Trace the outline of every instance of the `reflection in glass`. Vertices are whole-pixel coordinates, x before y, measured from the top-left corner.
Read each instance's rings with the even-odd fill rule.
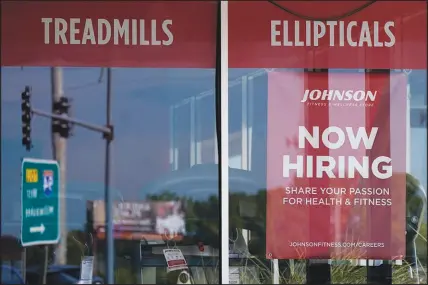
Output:
[[[217,142],[215,136],[215,110],[212,105],[213,103],[213,93],[208,95],[199,97],[196,98],[196,137],[196,160],[197,164],[212,163],[217,163]]]
[[[172,120],[171,133],[173,134],[172,141],[173,141],[172,150],[173,155],[172,158],[173,170],[179,170],[186,169],[195,164],[195,153],[193,133],[194,133],[194,126],[193,120],[194,110],[193,99],[190,99],[179,105],[173,106],[171,114]]]
[[[242,148],[238,154],[243,160],[248,159],[247,169],[242,164],[237,170],[242,171],[238,174],[231,168],[229,181],[230,195],[230,215],[229,219],[230,225],[230,270],[231,280],[236,277],[238,271],[241,276],[241,281],[247,278],[247,282],[264,283],[272,283],[276,275],[280,283],[305,284],[306,280],[306,260],[278,260],[278,270],[274,270],[276,261],[266,260],[266,236],[266,177],[267,97],[268,90],[266,74],[266,70],[258,69],[229,69],[230,80],[229,85],[229,125],[248,137],[247,152]],[[419,80],[419,74],[425,74],[426,71],[414,70],[410,76],[411,104],[411,167],[410,171],[420,182],[422,187],[426,189],[426,123],[422,120],[426,117],[426,113],[418,110],[426,108],[426,79]],[[363,260],[346,260],[342,261],[331,261],[332,283],[344,283],[343,272],[352,272],[345,281],[351,283],[367,283],[367,268]],[[416,241],[417,256],[422,263],[420,266],[426,266],[426,242],[425,237],[418,237]],[[396,282],[409,282],[409,274],[405,267],[394,267],[393,277]],[[237,177],[243,180],[243,170],[247,170],[247,180],[252,182],[245,185],[236,183]],[[242,274],[245,268],[255,267],[259,274]],[[239,103],[234,95],[243,96],[248,92],[248,105],[243,98]],[[421,203],[412,202],[409,209],[420,209]],[[426,213],[421,224],[421,233],[426,224]],[[247,116],[241,116],[244,109],[248,109]],[[245,145],[244,139],[239,139],[240,144]],[[250,118],[245,126],[245,117]],[[232,145],[232,130],[229,141]],[[419,270],[419,274],[424,274],[423,270]],[[413,99],[413,94],[418,97]],[[355,265],[363,265],[361,268]]]
[[[214,95],[201,98],[200,94],[214,89],[214,71],[209,69],[112,68],[113,122],[115,129],[115,139],[112,145],[112,189],[115,197],[114,208],[115,260],[115,281],[122,284],[151,283],[150,278],[156,278],[156,284],[164,284],[161,275],[166,275],[168,280],[176,278],[174,274],[166,274],[167,266],[161,250],[174,246],[180,248],[188,261],[193,278],[202,284],[218,283],[220,270],[218,264],[219,234],[218,167],[215,163],[215,114]],[[73,136],[67,141],[67,180],[66,184],[67,238],[67,265],[79,266],[82,255],[95,254],[95,277],[101,280],[105,277],[105,262],[104,170],[104,143],[99,134],[76,127]],[[35,117],[32,127],[34,148],[27,154],[21,146],[20,109],[20,93],[24,83],[31,86],[35,95],[31,100],[35,108],[50,111],[50,68],[39,67],[19,68],[2,68],[2,154],[2,175],[2,195],[10,200],[2,199],[2,234],[19,237],[19,216],[14,209],[20,200],[20,161],[21,157],[52,158],[50,127],[49,120]],[[94,124],[103,125],[105,116],[106,81],[101,68],[64,68],[64,93],[72,99],[72,115]],[[36,281],[39,277],[38,271],[44,256],[44,247],[32,247],[27,249],[27,267]],[[15,254],[8,256],[18,268],[21,255],[18,245]],[[49,248],[49,261],[51,267],[55,256],[54,247]],[[75,274],[67,274],[68,278],[75,279]],[[171,237],[175,242],[164,242]],[[52,275],[48,279],[58,278]],[[66,274],[64,267],[61,274]]]

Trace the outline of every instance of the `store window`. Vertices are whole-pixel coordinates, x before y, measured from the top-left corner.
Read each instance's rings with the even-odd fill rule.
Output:
[[[39,270],[47,249],[49,267],[60,263],[59,276],[51,275],[46,279],[76,283],[82,255],[95,256],[94,283],[149,284],[218,284],[227,267],[231,284],[335,283],[376,283],[390,281],[397,283],[422,283],[427,280],[426,271],[426,206],[427,173],[426,4],[416,1],[173,1],[44,3],[12,1],[2,4],[2,68],[1,72],[2,160],[2,209],[1,238],[9,238],[17,244],[0,255],[18,269],[21,256],[18,240],[26,247],[27,281],[41,280]],[[229,172],[228,195],[219,197],[219,158],[216,116],[218,61],[223,63],[227,54],[229,67],[227,84],[228,112],[228,165],[221,166]],[[229,221],[229,242],[220,241],[220,225],[225,219]],[[25,162],[45,165],[47,159],[51,168],[28,169],[29,176],[23,176]],[[50,113],[67,115],[85,121],[66,124]],[[229,200],[229,215],[220,217],[220,199]],[[229,248],[228,265],[220,262],[222,246]],[[43,207],[37,197],[48,198],[59,205]],[[218,24],[218,6],[229,7],[220,14],[229,20]],[[227,45],[223,45],[226,35],[220,32],[222,41],[216,42],[219,27],[227,30]],[[187,266],[178,254],[170,255],[176,262],[167,262],[168,252],[182,252]],[[62,95],[71,106],[51,104]],[[107,211],[106,188],[111,194],[111,211]],[[105,122],[108,110],[112,111],[112,127]],[[105,142],[114,134],[108,156]],[[59,161],[57,174],[53,158]],[[31,110],[25,100],[31,100]]]
[[[411,136],[411,173],[421,181],[425,189],[427,189],[427,179],[426,175],[427,171],[427,154],[426,150],[427,140],[427,107],[426,70],[412,70],[409,74],[410,99],[411,103],[410,112]]]
[[[65,192],[59,194],[64,212],[60,214],[61,236],[58,245],[49,245],[49,266],[60,264],[58,276],[49,273],[48,281],[60,277],[70,283],[77,283],[80,275],[65,269],[70,268],[78,272],[82,256],[94,254],[95,260],[93,282],[104,284],[176,284],[183,274],[199,284],[218,284],[220,275],[219,256],[219,216],[218,173],[215,124],[215,99],[212,95],[215,87],[215,60],[217,3],[213,1],[193,2],[180,1],[132,2],[94,2],[44,3],[35,1],[2,3],[2,68],[1,72],[2,157],[2,198],[2,212],[1,233],[21,239],[22,228],[31,237],[39,234],[35,241],[22,240],[27,247],[27,269],[37,275],[44,258],[43,236],[56,225],[46,223],[31,230],[21,223],[21,158],[53,159],[55,152],[62,168],[61,178],[65,185]],[[50,120],[34,112],[31,121],[32,147],[28,153],[22,144],[21,111],[21,96],[26,86],[30,87],[31,108],[50,114],[52,110],[52,91],[69,99],[70,105],[69,116],[102,128],[106,127],[107,94],[111,94],[111,115],[114,132],[110,155],[110,183],[108,187],[112,194],[111,218],[106,217],[105,186],[106,143],[102,133],[74,124],[69,139],[53,140]],[[174,268],[165,260],[164,249],[180,250],[187,261],[187,267]],[[114,249],[108,245],[109,230],[108,223],[112,224]],[[109,257],[109,250],[113,250],[114,264]],[[211,96],[199,96],[211,89]],[[45,197],[42,185],[37,193]],[[38,206],[37,202],[29,203],[30,206]]]
[[[211,91],[209,95],[203,96],[196,100],[196,114],[197,119],[196,121],[197,139],[196,143],[197,163],[200,164],[214,163],[218,163],[217,142],[215,132],[216,132],[215,125],[216,127],[215,118],[214,98]]]
[[[195,164],[195,141],[194,134],[194,101],[192,97],[189,103],[179,106],[175,106],[171,108],[171,121],[174,123],[170,126],[171,130],[171,140],[172,146],[171,155],[173,170],[183,169],[187,169]]]
[[[242,187],[233,183],[238,173],[229,172],[230,202],[230,281],[282,284],[372,283],[378,278],[391,278],[387,268],[392,266],[392,282],[417,282],[426,278],[423,270],[426,251],[425,237],[418,237],[414,246],[408,215],[413,211],[422,221],[417,233],[423,233],[427,220],[416,207],[413,191],[423,194],[426,188],[426,65],[419,60],[426,60],[426,36],[413,30],[416,26],[426,22],[426,7],[422,5],[409,5],[403,1],[367,3],[351,2],[335,3],[331,1],[293,2],[270,1],[258,2],[229,2],[229,125],[242,124],[242,136],[248,137],[248,149],[242,149],[240,159],[250,161],[245,172],[238,175],[251,177],[254,187]],[[367,182],[357,173],[352,180],[348,175],[351,165],[339,162],[349,156],[356,158],[381,156],[392,157],[393,180],[377,180],[375,175]],[[348,129],[348,134],[355,128],[379,131],[370,150],[352,146],[352,140],[340,145],[339,141],[350,139],[346,132],[323,133],[328,127]],[[317,173],[316,159],[321,156],[334,161],[334,167],[328,176]],[[249,94],[248,105],[243,99],[240,105],[232,97],[235,93],[232,86],[235,81],[244,82],[241,95]],[[393,194],[355,194],[355,188],[374,187],[393,191]],[[349,249],[360,240],[368,243],[383,242],[384,249]],[[390,49],[383,49],[390,39],[384,27],[394,24],[394,46]],[[389,209],[369,206],[380,198],[393,203]],[[395,250],[404,256],[393,262],[379,260],[380,255],[390,261]],[[235,114],[247,108],[247,123]],[[371,201],[364,206],[354,205],[361,197]],[[362,102],[349,102],[356,98],[351,92],[360,92]],[[256,274],[243,271],[250,266],[256,268]],[[368,6],[357,13],[347,12],[357,10],[363,5]],[[348,207],[344,201],[352,201],[354,207]],[[320,166],[333,166],[325,161]],[[415,254],[408,254],[415,247]],[[411,271],[406,262],[412,263]],[[403,213],[407,209],[407,218]]]

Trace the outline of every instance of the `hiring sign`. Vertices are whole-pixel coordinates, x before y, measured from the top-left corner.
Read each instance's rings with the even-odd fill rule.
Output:
[[[320,73],[287,72],[283,73],[270,73],[268,79],[268,105],[267,222],[267,257],[282,259],[315,258],[347,258],[398,259],[404,255],[405,222],[403,213],[405,212],[406,122],[407,80],[404,74]]]

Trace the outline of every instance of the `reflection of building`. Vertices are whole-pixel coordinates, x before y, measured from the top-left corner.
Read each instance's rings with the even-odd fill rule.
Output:
[[[172,106],[170,114],[171,120],[174,124],[170,133],[170,162],[172,170],[183,169],[197,164],[214,163],[218,163],[217,150],[217,142],[215,138],[215,103],[213,90],[209,90]],[[255,85],[254,82],[259,75],[263,74],[263,71],[258,71],[251,75],[238,76],[237,79],[230,82],[229,101],[229,108],[230,112],[229,117],[229,142],[230,167],[235,168],[249,170],[251,165],[251,157],[253,142],[252,131],[255,112],[253,104],[255,88],[264,87],[259,84]],[[266,112],[262,108],[266,105],[261,105],[258,115],[265,116]],[[263,122],[263,118],[258,118],[258,122]],[[259,96],[266,100],[265,96]],[[239,72],[243,74],[247,72]]]
[[[266,70],[261,69],[250,72],[244,72],[233,69],[229,73],[236,76],[229,81],[229,143],[230,167],[248,170],[252,169],[256,172],[263,172],[265,161],[263,156],[265,152],[266,128],[267,89]],[[170,130],[170,164],[172,170],[184,169],[197,164],[214,162],[218,164],[215,135],[215,114],[214,95],[212,90],[186,99],[171,107],[170,118],[173,124]],[[427,119],[426,104],[425,71],[416,70],[411,72],[409,76],[409,84],[411,95],[410,108],[411,141],[410,164],[410,170],[427,188],[426,173],[427,168],[426,161],[427,156],[426,149],[427,139],[426,135]]]
[[[244,72],[232,68],[229,72],[231,76],[229,84],[229,167],[252,171],[263,184],[266,168],[266,133],[267,87],[266,70],[262,69],[254,72]],[[213,162],[218,163],[216,152],[214,100],[214,95],[212,91],[207,91],[173,106],[170,113],[171,119],[174,124],[171,129],[170,154],[171,170],[185,169],[196,164]],[[410,145],[409,149],[410,163],[410,172],[419,179],[426,189],[427,156],[426,147],[427,143],[426,130],[427,125],[426,102],[427,92],[425,88],[426,72],[415,70],[409,76],[409,87],[411,93],[410,110]],[[231,187],[230,191],[236,190]]]

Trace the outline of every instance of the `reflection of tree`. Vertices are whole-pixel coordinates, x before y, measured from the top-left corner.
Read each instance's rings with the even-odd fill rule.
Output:
[[[240,229],[241,228],[251,230],[251,240],[248,247],[251,254],[256,256],[263,257],[265,256],[266,239],[266,190],[262,189],[255,194],[251,194],[240,192],[230,193],[229,198],[229,220],[231,232],[231,237],[236,228]]]
[[[75,230],[68,232],[67,239],[67,263],[71,265],[80,265],[81,260],[84,255],[88,255],[89,254],[88,250],[90,245],[86,240],[86,235],[84,231],[78,230]]]
[[[21,252],[22,248],[20,242],[16,237],[9,235],[4,235],[0,237],[1,249],[0,253],[2,261],[3,260],[19,260],[21,257]]]

